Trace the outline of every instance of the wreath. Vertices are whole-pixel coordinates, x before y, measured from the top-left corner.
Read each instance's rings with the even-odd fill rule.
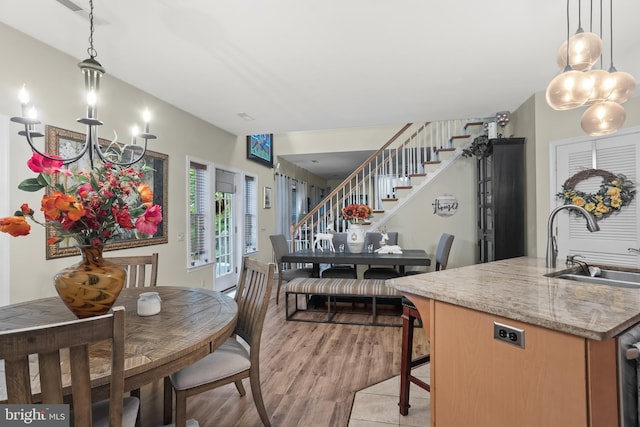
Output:
[[[594,215],[596,219],[602,219],[618,211],[624,206],[629,205],[635,196],[635,186],[632,181],[622,174],[616,174],[600,169],[587,169],[577,173],[566,180],[562,187],[562,192],[557,193],[556,196],[564,201],[564,205],[574,205],[584,207],[586,210]],[[603,178],[602,183],[597,193],[587,193],[574,189],[579,182],[595,176],[599,176]]]

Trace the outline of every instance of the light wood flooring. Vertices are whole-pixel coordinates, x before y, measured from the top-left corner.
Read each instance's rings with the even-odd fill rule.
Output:
[[[285,321],[283,294],[280,299],[280,304],[276,305],[274,288],[264,326],[260,358],[261,380],[264,402],[273,427],[348,427],[355,392],[395,376],[400,373],[401,327],[363,326]],[[228,385],[188,399],[187,417],[197,419],[202,427],[258,427],[262,426],[253,402],[249,382],[245,379],[246,397],[240,397],[234,385]],[[162,383],[158,382],[142,388],[142,426],[147,427],[162,425],[161,407]],[[427,344],[421,329],[416,329],[416,352],[424,351]]]

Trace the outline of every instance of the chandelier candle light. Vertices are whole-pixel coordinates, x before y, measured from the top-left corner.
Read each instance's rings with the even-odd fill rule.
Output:
[[[96,157],[103,163],[109,162],[121,166],[129,166],[141,160],[146,153],[148,140],[157,138],[149,130],[150,113],[146,110],[143,115],[144,124],[144,132],[140,133],[137,126],[133,128],[131,144],[117,144],[117,133],[111,144],[106,147],[100,147],[99,142],[97,127],[103,124],[98,118],[97,111],[98,95],[101,77],[106,71],[96,59],[97,53],[93,45],[94,24],[93,19],[93,1],[90,0],[90,32],[89,41],[90,45],[87,51],[90,57],[77,64],[84,75],[86,93],[87,111],[87,116],[76,121],[87,126],[85,142],[78,154],[67,158],[61,158],[38,150],[34,143],[34,138],[43,137],[42,133],[36,131],[35,126],[40,124],[35,108],[30,103],[30,98],[25,86],[20,90],[19,97],[21,105],[21,117],[12,117],[11,121],[24,125],[24,130],[18,133],[25,137],[33,152],[49,160],[61,161],[66,165],[78,161],[88,153],[91,168],[94,169],[94,158]],[[144,146],[137,145],[137,137],[144,139]]]

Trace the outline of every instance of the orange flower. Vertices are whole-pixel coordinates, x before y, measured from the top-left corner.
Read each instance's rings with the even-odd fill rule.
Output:
[[[57,220],[61,218],[64,213],[71,221],[79,221],[86,213],[84,208],[81,203],[78,202],[75,196],[65,194],[59,191],[55,191],[52,195],[44,195],[42,201],[42,205],[41,209],[44,213],[46,220]]]
[[[15,237],[29,235],[31,226],[26,222],[26,218],[23,216],[11,216],[13,217],[0,218],[0,231],[7,233]]]
[[[153,201],[153,192],[148,184],[144,183],[143,183],[138,186],[137,190],[140,195],[141,199],[141,202],[146,205],[150,205]]]
[[[34,212],[29,206],[27,203],[25,203],[21,205],[20,209],[24,216],[31,216],[35,213]]]

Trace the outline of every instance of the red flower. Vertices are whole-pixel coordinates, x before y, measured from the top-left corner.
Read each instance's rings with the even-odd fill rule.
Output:
[[[128,209],[122,209],[117,205],[113,205],[111,208],[112,213],[117,223],[122,227],[126,229],[130,229],[134,227],[131,221],[131,217],[130,213]]]
[[[158,223],[162,221],[161,207],[158,205],[154,205],[149,208],[136,220],[135,225],[136,229],[141,232],[146,234],[153,235],[156,233]]]
[[[51,175],[60,172],[66,174],[64,175],[70,176],[71,172],[65,169],[62,169],[63,164],[63,160],[52,160],[45,157],[35,152],[27,162],[28,167],[34,172],[39,173],[45,173]],[[51,155],[47,153],[48,156],[56,158],[59,158],[59,156]]]

